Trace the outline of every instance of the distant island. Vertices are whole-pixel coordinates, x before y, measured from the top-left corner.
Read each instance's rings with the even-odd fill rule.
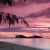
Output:
[[[14,37],[17,38],[43,38],[43,37],[35,35],[36,36],[27,37],[23,35],[18,35]]]

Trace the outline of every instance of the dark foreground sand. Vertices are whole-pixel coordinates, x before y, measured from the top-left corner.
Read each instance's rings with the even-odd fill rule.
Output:
[[[43,49],[38,49],[29,47],[18,45],[8,43],[4,42],[0,42],[0,50],[41,50]]]

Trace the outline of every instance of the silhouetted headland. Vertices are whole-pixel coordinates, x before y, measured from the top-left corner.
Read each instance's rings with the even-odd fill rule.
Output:
[[[44,38],[40,36],[36,36],[35,34],[35,36],[27,37],[23,35],[18,35],[14,38]]]

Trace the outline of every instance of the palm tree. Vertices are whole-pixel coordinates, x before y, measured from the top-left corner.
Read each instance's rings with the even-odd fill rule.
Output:
[[[14,25],[15,24],[15,20],[13,19],[11,20],[9,20],[9,28],[11,24]]]
[[[23,19],[21,19],[21,25],[23,23]]]
[[[2,20],[2,14],[0,14],[0,24]]]
[[[15,4],[14,0],[0,0],[1,3],[5,5],[8,4],[10,6],[16,5]],[[20,2],[24,3],[27,1],[25,0],[18,0],[19,3],[22,3]]]
[[[17,22],[15,23],[19,23],[19,20],[17,16],[16,15],[12,15],[13,19]]]
[[[21,20],[21,23],[23,23],[27,26],[29,26],[28,22],[23,18],[20,17],[20,19],[18,16],[10,14],[11,13],[2,13],[2,14],[0,12],[0,24],[2,20],[6,22],[4,23],[7,23],[8,21],[9,25],[9,29],[10,27],[10,25],[14,25],[16,21],[17,24],[19,24],[19,20]],[[4,16],[4,15],[3,14],[6,14],[5,19]],[[3,19],[2,19],[2,18],[3,18]]]
[[[2,4],[6,5],[6,0],[2,0],[2,2],[1,0]]]
[[[6,5],[6,3],[11,6],[12,6],[13,0],[0,0],[1,3],[2,1],[2,4]]]
[[[6,1],[8,5],[12,6],[12,0],[6,0],[5,3]]]
[[[11,14],[7,13],[5,21],[8,21],[9,25],[9,28],[11,24],[14,25],[15,23],[15,18],[14,20],[11,16]]]
[[[18,2],[25,2],[27,0],[18,0]]]
[[[29,26],[28,22],[24,19],[23,18],[23,23],[28,26]]]
[[[27,21],[26,22],[25,18],[21,17],[18,18],[21,20],[21,24],[24,23],[28,28],[29,25]]]

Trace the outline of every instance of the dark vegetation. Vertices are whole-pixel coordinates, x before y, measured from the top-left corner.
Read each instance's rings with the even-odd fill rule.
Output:
[[[0,2],[4,5],[8,4],[9,6],[13,6],[15,4],[14,0],[0,0]],[[18,2],[23,1],[25,2],[27,0],[18,0]]]
[[[23,35],[18,35],[14,38],[44,38],[40,36],[36,36],[35,34],[35,36],[27,37]]]
[[[8,21],[9,25],[10,28],[10,25],[14,25],[16,21],[17,24],[19,24],[19,20],[21,20],[21,24],[24,23],[28,28],[29,24],[28,23],[24,18],[20,17],[17,16],[9,13],[0,12],[0,25],[2,23],[2,19],[5,23],[5,25]],[[6,14],[6,16],[3,15]]]
[[[1,3],[5,5],[7,4],[11,6],[12,6],[13,2],[13,0],[0,0]]]
[[[0,0],[0,2],[4,5],[9,4],[7,5],[11,6],[15,5],[15,1],[13,0]],[[45,3],[50,2],[50,0],[32,0],[33,3]],[[18,0],[19,4],[21,1],[24,3],[28,0]]]

